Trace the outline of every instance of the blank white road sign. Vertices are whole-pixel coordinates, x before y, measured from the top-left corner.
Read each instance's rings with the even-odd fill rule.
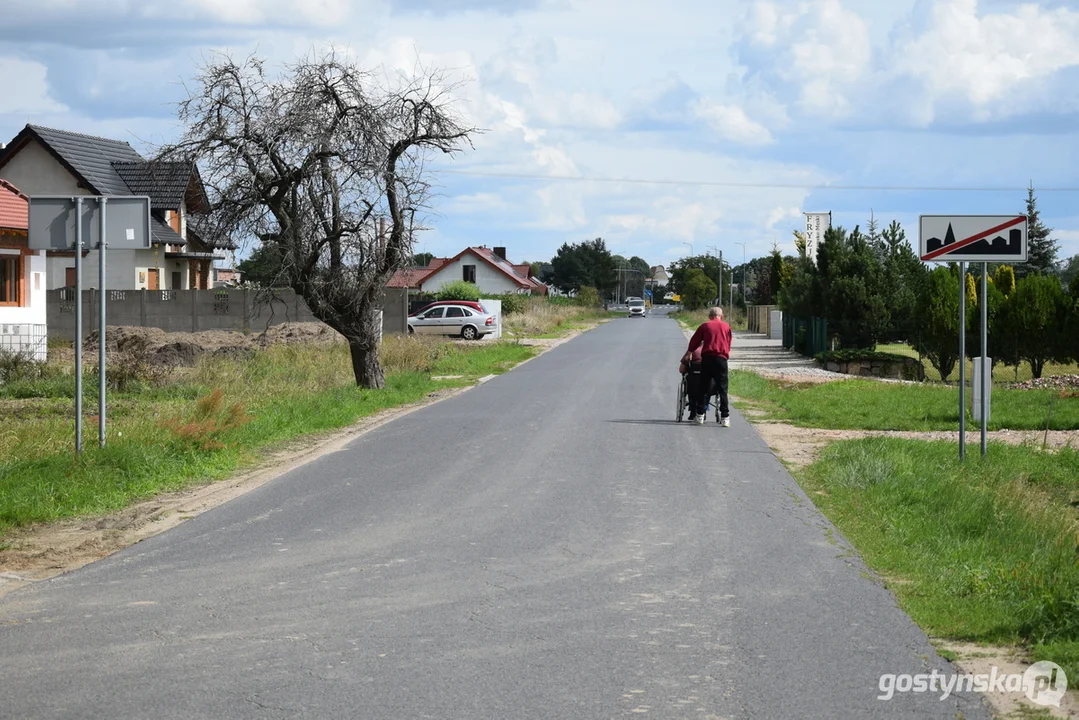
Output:
[[[1027,217],[1023,215],[989,216],[961,215],[921,215],[920,220],[920,256],[923,261],[950,262],[1004,262],[1011,263],[1027,261]]]

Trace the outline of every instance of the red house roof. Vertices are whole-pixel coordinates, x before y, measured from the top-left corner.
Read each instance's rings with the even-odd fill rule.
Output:
[[[430,267],[426,268],[409,268],[397,270],[385,286],[392,288],[414,288],[419,287],[423,280],[427,278],[433,271]]]
[[[0,229],[28,231],[28,198],[13,185],[5,180],[0,179]]]
[[[492,249],[484,247],[468,247],[453,258],[433,258],[426,268],[409,268],[397,271],[387,283],[387,287],[402,288],[416,288],[445,265],[455,262],[468,253],[475,255],[487,264],[504,274],[519,287],[542,292],[547,289],[544,285],[531,279],[530,274],[530,266],[526,264],[515,265],[495,254]]]

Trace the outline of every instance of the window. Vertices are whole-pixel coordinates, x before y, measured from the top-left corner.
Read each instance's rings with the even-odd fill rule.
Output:
[[[425,313],[423,316],[424,319],[437,319],[442,318],[445,311],[445,307],[437,307]]]
[[[447,308],[446,315],[447,318],[456,318],[465,317],[465,312],[463,308],[459,307],[452,306]]]
[[[21,255],[0,255],[0,305],[22,305],[22,268],[23,260]]]
[[[476,265],[463,265],[463,279],[465,282],[476,283]]]

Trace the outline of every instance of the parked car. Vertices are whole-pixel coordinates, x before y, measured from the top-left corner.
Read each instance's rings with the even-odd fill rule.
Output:
[[[640,299],[630,299],[628,302],[628,317],[645,317],[646,313],[645,302]]]
[[[477,303],[466,304],[462,303],[444,304],[438,303],[408,317],[409,334],[421,334],[459,336],[468,340],[474,340],[496,331],[496,322],[494,316],[482,309],[476,309]]]
[[[445,301],[434,301],[424,306],[418,310],[409,315],[414,316],[426,311],[431,308],[437,306],[443,306],[456,305],[465,306],[476,310],[482,313],[487,311],[481,303],[475,301],[453,300]]]

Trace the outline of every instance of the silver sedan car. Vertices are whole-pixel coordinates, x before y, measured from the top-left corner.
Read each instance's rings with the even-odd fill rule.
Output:
[[[439,335],[459,336],[468,340],[474,340],[496,331],[496,321],[493,315],[462,305],[437,305],[408,318],[409,333]]]

